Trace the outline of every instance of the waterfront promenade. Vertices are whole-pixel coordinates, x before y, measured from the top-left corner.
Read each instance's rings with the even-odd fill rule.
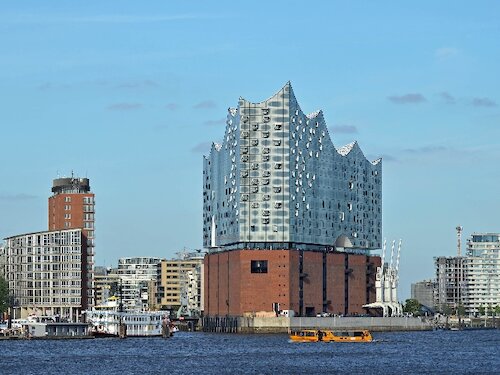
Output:
[[[226,317],[203,318],[203,330],[209,332],[257,333],[286,333],[292,330],[306,329],[311,328],[343,330],[348,330],[367,329],[374,332],[415,331],[419,331],[432,330],[434,327],[431,321],[413,317],[236,317],[234,318]]]

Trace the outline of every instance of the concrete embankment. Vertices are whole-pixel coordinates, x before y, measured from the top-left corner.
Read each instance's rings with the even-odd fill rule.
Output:
[[[231,318],[232,323],[229,330],[217,323],[226,322],[218,317],[205,317],[203,323],[203,330],[211,332],[265,333],[286,333],[292,330],[309,329],[355,330],[362,329],[367,329],[373,332],[406,331],[417,331],[432,330],[433,326],[431,322],[412,317],[313,317],[239,317]]]

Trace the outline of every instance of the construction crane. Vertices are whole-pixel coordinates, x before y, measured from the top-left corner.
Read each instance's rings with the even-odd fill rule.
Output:
[[[457,235],[457,256],[460,257],[461,255],[461,236],[463,229],[463,227],[459,225],[459,226],[456,227]]]

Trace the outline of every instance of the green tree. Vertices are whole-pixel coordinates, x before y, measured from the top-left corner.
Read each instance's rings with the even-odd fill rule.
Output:
[[[9,295],[8,284],[6,280],[1,276],[0,277],[0,314],[1,314],[7,311],[9,306]]]
[[[485,314],[485,307],[481,305],[478,309],[479,311],[480,316],[484,316]]]
[[[404,309],[402,310],[406,313],[411,313],[415,315],[418,315],[420,312],[422,306],[420,302],[418,300],[414,299],[407,299],[405,302]]]
[[[457,309],[458,316],[459,315],[464,316],[466,311],[464,306],[463,305],[459,305]]]
[[[442,311],[444,315],[450,315],[452,312],[452,310],[449,305],[446,304],[442,306]]]

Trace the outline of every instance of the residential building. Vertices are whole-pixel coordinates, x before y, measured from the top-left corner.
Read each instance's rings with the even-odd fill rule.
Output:
[[[307,115],[299,106],[289,82],[280,91],[265,101],[253,103],[241,98],[237,108],[228,109],[225,133],[222,144],[213,144],[209,155],[204,158],[203,183],[203,245],[211,250],[205,259],[205,313],[209,315],[241,315],[258,311],[274,311],[278,305],[284,310],[292,310],[301,315],[314,315],[319,312],[358,314],[366,312],[361,306],[374,301],[375,295],[373,287],[376,267],[380,265],[380,257],[370,256],[370,250],[381,249],[382,217],[382,160],[367,161],[356,141],[336,149],[331,139],[321,110]]]
[[[89,178],[72,177],[53,179],[52,194],[48,199],[48,229],[49,231],[81,228],[87,252],[82,259],[82,271],[83,280],[82,287],[84,294],[84,305],[91,307],[94,305],[94,282],[95,230],[94,226],[95,218],[95,197],[90,189]]]
[[[456,311],[456,309],[464,305],[466,280],[465,271],[466,261],[465,257],[458,256],[454,257],[435,257],[436,277],[437,288],[436,299],[436,307],[439,311],[446,312]]]
[[[87,289],[82,286],[87,282],[87,274],[85,269],[87,253],[87,243],[82,229],[67,229],[24,234],[6,238],[2,256],[3,262],[3,273],[9,285],[9,292],[12,297],[14,318],[25,318],[32,314],[58,316],[62,319],[77,321],[83,311],[88,308]]]
[[[156,303],[156,307],[179,311],[179,314],[192,315],[199,315],[203,310],[203,274],[204,264],[203,266],[204,254],[198,252],[192,253],[181,253],[178,259],[166,260],[162,260],[158,271]]]
[[[151,282],[155,282],[157,277],[158,269],[161,259],[156,257],[125,257],[118,260],[118,269],[113,269],[110,273],[119,277],[121,288],[121,299],[125,310],[148,310],[152,304],[154,296],[150,294],[151,286]]]
[[[421,304],[431,309],[435,309],[435,295],[437,291],[437,283],[432,280],[425,280],[411,284],[411,298],[417,300]]]
[[[95,305],[100,306],[105,305],[108,301],[110,297],[119,297],[120,277],[115,273],[110,273],[110,271],[104,267],[96,267],[94,276],[95,292]]]
[[[479,314],[482,309],[491,309],[500,305],[500,233],[473,233],[471,237],[467,242],[466,259],[466,291],[464,303],[467,313],[474,315]]]

